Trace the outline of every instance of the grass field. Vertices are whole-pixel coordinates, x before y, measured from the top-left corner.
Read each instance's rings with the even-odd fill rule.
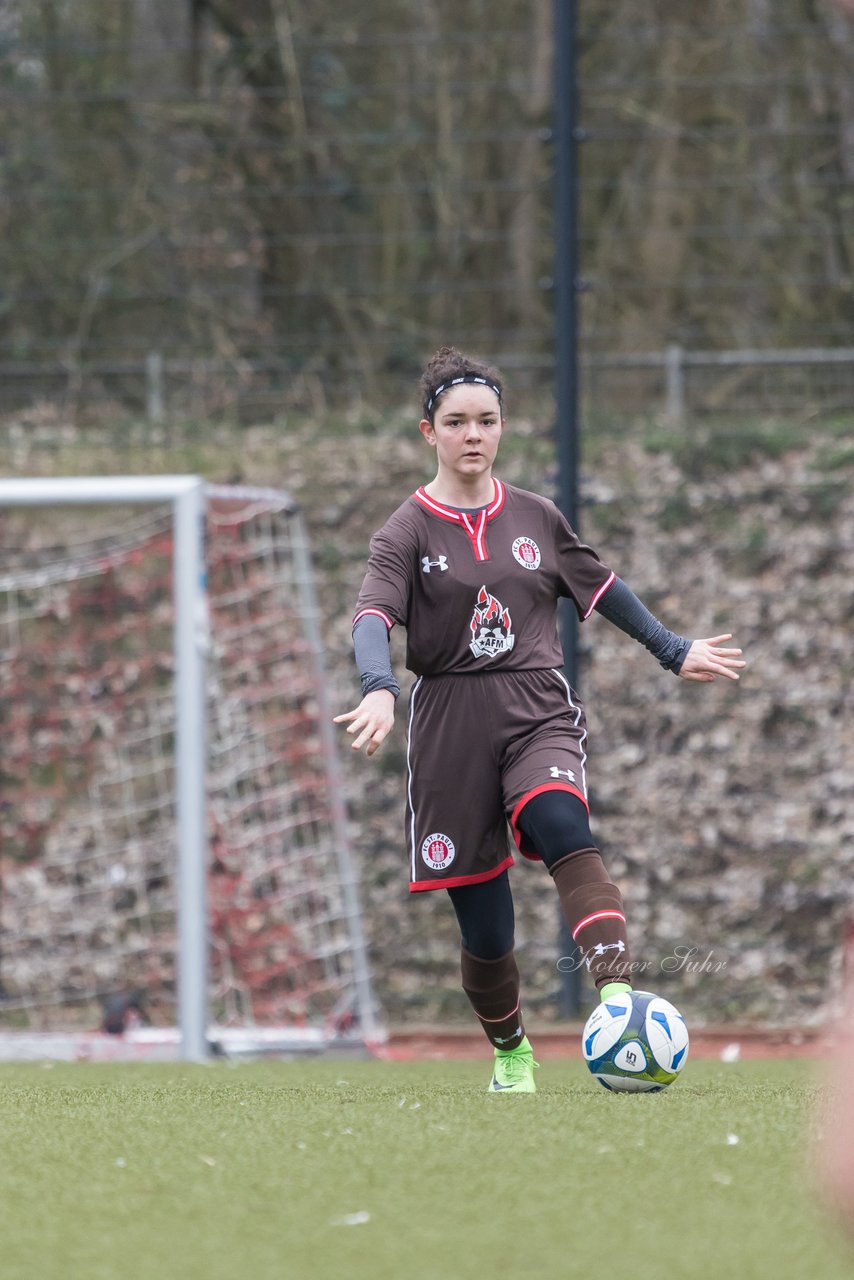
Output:
[[[0,1067],[0,1272],[4,1280],[217,1280],[221,1278],[488,1280],[492,1277],[629,1277],[633,1280],[849,1280],[854,1261],[816,1200],[808,1170],[808,1134],[815,1124],[820,1092],[814,1065],[801,1061],[689,1064],[685,1077],[662,1095],[612,1096],[594,1084],[579,1061],[544,1063],[536,1097],[486,1095],[487,1065],[468,1063],[393,1064],[345,1060],[212,1066],[73,1065]]]

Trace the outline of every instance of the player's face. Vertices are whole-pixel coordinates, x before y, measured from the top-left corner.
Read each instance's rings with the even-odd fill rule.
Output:
[[[498,397],[490,388],[473,384],[462,384],[444,393],[435,411],[433,424],[423,419],[419,426],[427,442],[436,448],[439,469],[469,479],[490,472],[497,452],[503,425]]]

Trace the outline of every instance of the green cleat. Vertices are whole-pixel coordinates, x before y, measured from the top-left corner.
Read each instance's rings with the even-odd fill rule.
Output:
[[[495,1062],[493,1075],[489,1088],[489,1092],[503,1092],[532,1093],[536,1092],[533,1070],[540,1065],[533,1060],[533,1051],[526,1035],[517,1048],[506,1051],[495,1049]]]

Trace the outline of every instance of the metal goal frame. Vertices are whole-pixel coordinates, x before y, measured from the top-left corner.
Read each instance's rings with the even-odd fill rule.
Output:
[[[361,1040],[368,1045],[383,1038],[376,1016],[356,881],[352,863],[340,771],[325,689],[322,646],[308,541],[300,514],[288,493],[273,489],[211,485],[196,475],[164,475],[0,479],[0,507],[42,507],[70,505],[171,504],[174,541],[173,568],[176,745],[175,760],[177,927],[177,982],[178,1056],[189,1061],[206,1062],[214,1050],[208,1023],[208,929],[207,896],[208,840],[206,816],[207,731],[206,663],[209,641],[205,548],[205,512],[208,498],[257,499],[285,511],[296,520],[295,571],[300,597],[299,605],[313,670],[330,798],[330,821],[338,854],[341,883],[352,948],[356,1011]],[[276,1048],[276,1035],[264,1034],[257,1043],[265,1052]],[[316,1037],[305,1045],[315,1051],[325,1045]],[[286,1041],[283,1047],[300,1048],[298,1042]]]

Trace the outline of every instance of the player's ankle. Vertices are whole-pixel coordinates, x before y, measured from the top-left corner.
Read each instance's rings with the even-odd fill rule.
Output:
[[[604,984],[599,990],[599,994],[600,1002],[614,996],[630,992],[632,988],[630,984],[624,981],[612,981]]]

